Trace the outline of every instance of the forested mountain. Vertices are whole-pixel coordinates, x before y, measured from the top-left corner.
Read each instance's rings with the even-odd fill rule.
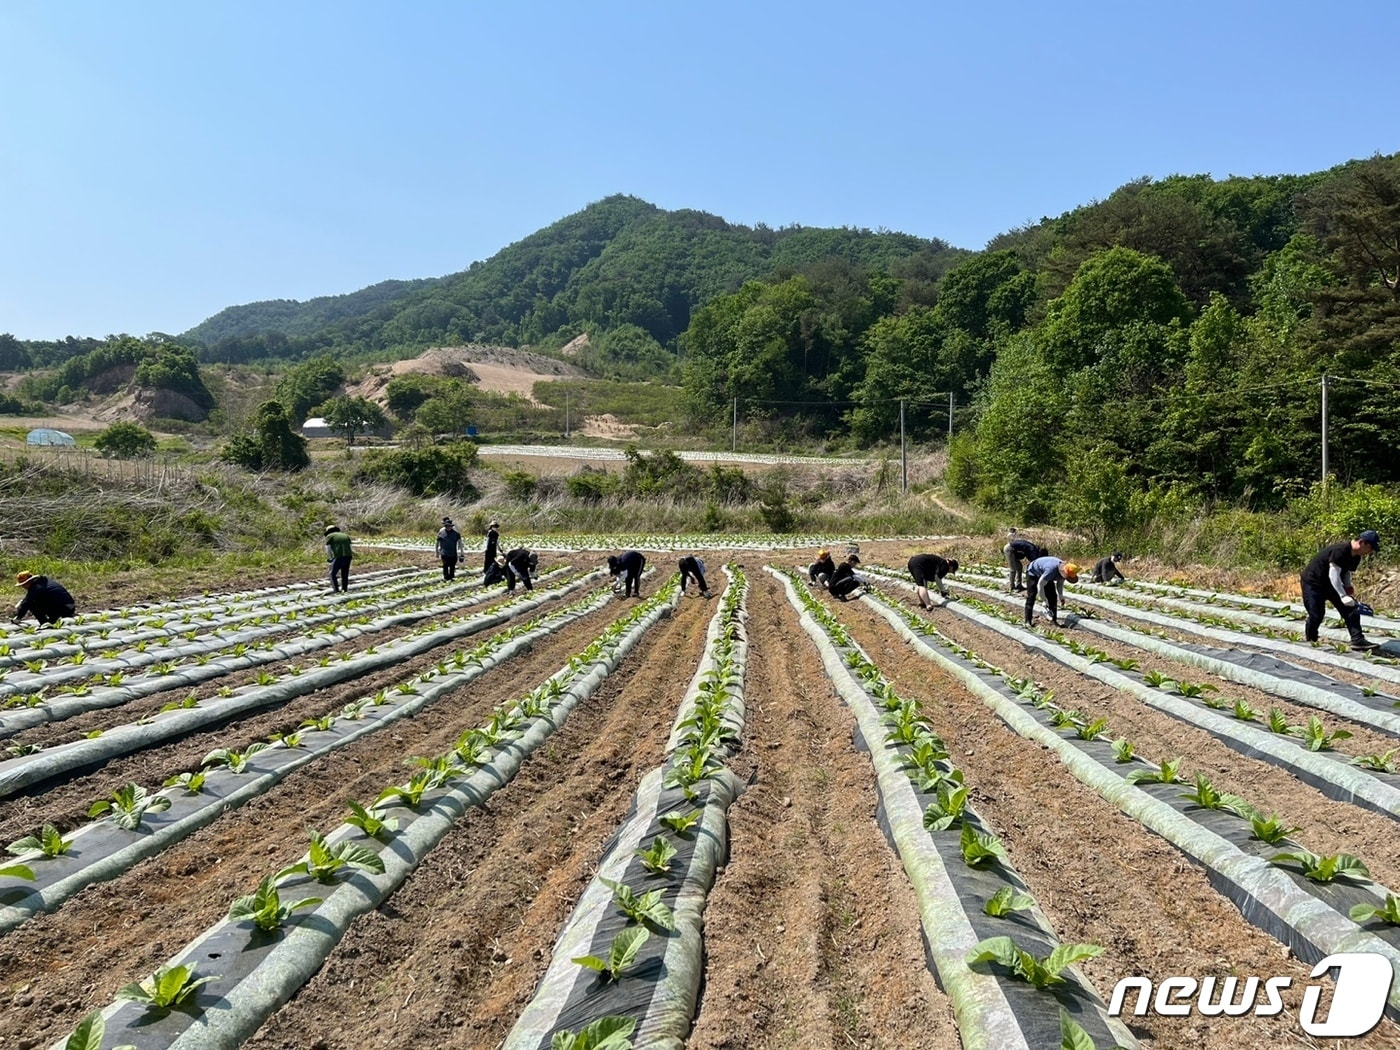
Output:
[[[713,297],[737,290],[743,282],[833,259],[899,272],[929,284],[965,253],[937,240],[848,228],[836,229],[744,227],[696,210],[666,211],[633,197],[613,195],[551,225],[461,272],[410,288],[388,289],[376,300],[371,290],[305,304],[274,302],[229,309],[181,336],[206,361],[244,361],[265,357],[302,358],[325,351],[341,354],[407,355],[431,345],[483,342],[511,345],[559,345],[586,329],[594,336],[625,330],[628,358],[673,350],[695,307]]]

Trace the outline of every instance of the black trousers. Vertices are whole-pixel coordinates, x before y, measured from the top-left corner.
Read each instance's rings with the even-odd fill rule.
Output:
[[[1301,583],[1302,601],[1307,614],[1305,624],[1305,640],[1317,642],[1320,626],[1324,618],[1326,604],[1329,600],[1341,615],[1353,643],[1360,643],[1366,641],[1360,624],[1361,614],[1357,606],[1345,606],[1329,581],[1324,586],[1303,577]]]
[[[443,577],[445,581],[450,581],[455,578],[455,574],[458,558],[442,558],[442,567]]]
[[[330,570],[330,575],[333,591],[348,591],[349,570],[352,556],[341,556],[333,559]]]

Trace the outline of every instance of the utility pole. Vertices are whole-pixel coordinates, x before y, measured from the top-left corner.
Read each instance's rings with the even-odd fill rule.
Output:
[[[954,392],[950,391],[948,397],[948,436],[950,443],[953,435]]]
[[[902,487],[902,492],[907,493],[908,489],[907,462],[907,452],[905,430],[905,399],[900,398],[900,435],[901,457]]]
[[[569,410],[569,394],[566,390],[565,430],[565,435],[566,443],[569,439],[570,435]]]
[[[1328,376],[1324,374],[1321,379],[1321,451],[1322,485],[1325,493],[1328,484],[1329,468],[1328,429]]]
[[[737,449],[737,396],[733,398],[732,432],[731,451],[736,453]]]

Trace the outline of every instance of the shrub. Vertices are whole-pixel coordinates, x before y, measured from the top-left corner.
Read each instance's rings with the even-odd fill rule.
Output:
[[[570,497],[587,502],[597,502],[616,491],[619,479],[602,469],[583,466],[575,473],[565,480],[566,491]]]
[[[125,421],[115,422],[94,439],[94,447],[105,455],[121,458],[131,458],[151,455],[155,451],[157,443],[153,434],[143,426],[137,423]]]
[[[533,498],[537,485],[537,479],[526,471],[516,470],[511,470],[502,475],[508,495],[513,499],[520,502],[525,502]]]
[[[456,442],[449,445],[427,447],[419,449],[400,449],[369,454],[363,464],[362,473],[373,479],[397,485],[420,497],[448,495],[467,500],[475,499],[479,494],[467,475],[468,470],[476,466],[478,457],[477,446],[469,442]]]

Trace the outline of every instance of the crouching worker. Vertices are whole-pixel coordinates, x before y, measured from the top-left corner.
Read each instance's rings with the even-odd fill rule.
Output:
[[[640,552],[633,550],[623,552],[620,556],[608,556],[607,563],[609,572],[612,577],[623,576],[623,589],[622,597],[640,597],[640,579],[645,567],[646,559]]]
[[[933,582],[941,596],[946,599],[950,596],[944,580],[945,576],[958,570],[958,563],[956,559],[946,559],[934,554],[918,554],[909,559],[907,566],[916,587],[916,593],[921,608],[926,610],[932,608],[928,587],[929,582]]]
[[[689,581],[694,580],[698,586],[699,595],[703,598],[709,598],[710,594],[704,574],[705,568],[704,561],[693,555],[679,559],[678,565],[680,576],[680,585],[682,596],[686,593]]]
[[[516,548],[507,552],[503,560],[502,570],[508,592],[514,592],[518,576],[523,583],[526,591],[533,591],[532,576],[537,568],[538,558],[535,553],[525,548]]]
[[[1101,559],[1095,564],[1091,578],[1091,582],[1108,584],[1112,585],[1125,581],[1125,577],[1118,568],[1118,563],[1123,560],[1123,554],[1115,552],[1111,555]]]
[[[857,554],[850,554],[840,565],[836,567],[829,584],[828,589],[832,596],[842,601],[847,601],[855,590],[866,585],[866,581],[855,572],[855,566],[861,562]]]
[[[836,571],[836,567],[828,550],[823,549],[818,552],[816,560],[809,567],[809,581],[813,584],[824,588],[828,587],[832,577]]]
[[[20,571],[17,575],[17,585],[24,589],[25,595],[17,605],[12,621],[18,625],[27,615],[32,614],[40,624],[55,624],[60,618],[74,616],[76,603],[70,593],[60,584],[44,575],[34,575],[27,571]]]
[[[1027,627],[1032,624],[1035,601],[1038,593],[1044,600],[1052,623],[1058,626],[1058,601],[1063,581],[1078,582],[1078,565],[1050,556],[1045,556],[1036,559],[1025,569],[1026,599],[1024,614]]]

